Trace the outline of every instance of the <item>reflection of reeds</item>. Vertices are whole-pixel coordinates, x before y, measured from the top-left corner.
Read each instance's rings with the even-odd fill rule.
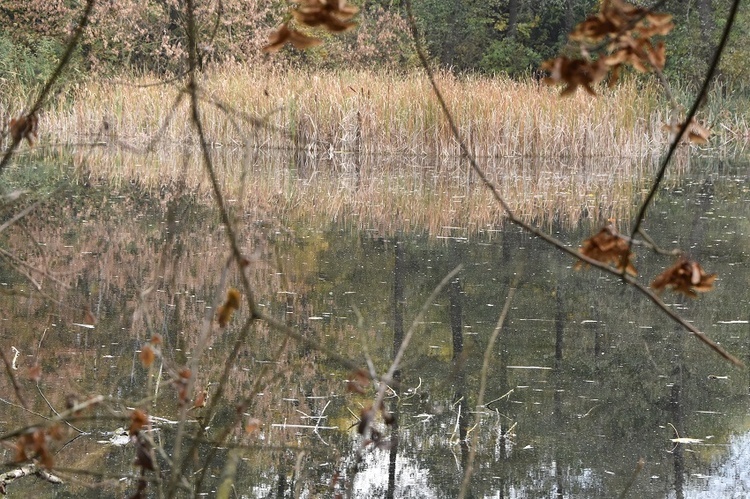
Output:
[[[219,285],[227,257],[223,231],[212,212],[187,197],[173,196],[159,204],[155,198],[127,185],[117,193],[100,196],[93,187],[50,200],[25,218],[26,231],[6,231],[3,245],[22,256],[30,264],[58,276],[67,287],[54,291],[48,284],[44,287],[58,302],[0,292],[0,304],[6,324],[13,324],[12,339],[25,355],[18,361],[21,374],[37,360],[42,367],[42,383],[48,399],[30,397],[33,411],[47,411],[46,400],[56,407],[63,407],[67,394],[117,393],[120,400],[139,400],[154,393],[147,387],[154,374],[139,363],[135,352],[156,332],[163,336],[164,379],[198,349],[202,322],[215,297],[224,294]],[[245,434],[240,424],[234,432],[234,439],[256,447],[248,460],[263,458],[262,470],[273,459],[271,450],[300,447],[299,430],[272,426],[276,424],[310,425],[306,415],[326,414],[326,425],[341,428],[322,433],[340,449],[346,444],[351,399],[332,395],[344,393],[345,370],[335,371],[336,376],[319,376],[325,361],[321,353],[296,345],[288,345],[277,359],[272,354],[282,343],[282,336],[263,322],[256,323],[223,388],[225,400],[237,401],[249,396],[262,368],[269,366],[270,374],[263,384],[263,394],[251,397],[246,414],[262,419],[262,439],[256,434]],[[327,249],[328,240],[318,232],[303,238],[274,225],[242,223],[238,236],[251,262],[246,269],[265,313],[282,318],[290,325],[327,345],[339,346],[353,337],[351,321],[340,317],[328,324],[309,319],[333,309],[331,303],[320,303],[315,293],[320,285],[316,259]],[[238,329],[248,312],[243,304],[226,329],[219,328],[214,320],[208,344],[212,352],[194,373],[201,388],[220,379],[224,358],[238,334]],[[150,412],[172,420],[179,411],[174,385],[166,384]],[[14,409],[3,413],[11,425],[21,426],[29,415]],[[2,286],[25,293],[25,280],[9,281],[6,275]],[[94,328],[81,327],[85,310],[90,310],[97,320]],[[83,467],[88,454],[65,456],[68,464]],[[34,384],[19,374],[24,393],[31,393]],[[0,378],[0,389],[12,393],[7,377]],[[30,240],[39,243],[40,251],[27,250]],[[235,271],[229,272],[227,283],[239,281]],[[132,454],[121,465],[126,469],[132,464]]]
[[[332,158],[321,159],[305,152],[293,155],[275,152],[261,153],[242,171],[241,154],[223,148],[215,153],[215,166],[231,206],[251,221],[282,220],[286,223],[302,222],[318,226],[332,221],[359,228],[375,229],[385,234],[403,230],[426,232],[433,236],[474,235],[503,224],[504,215],[488,193],[460,161],[446,158],[430,161],[392,157],[364,158],[351,154],[334,154]],[[582,221],[600,222],[609,218],[628,219],[633,205],[654,167],[652,159],[589,158],[576,160],[547,158],[488,159],[488,175],[517,214],[528,220],[571,227]],[[162,150],[158,154],[140,155],[114,148],[100,148],[88,153],[87,165],[93,176],[139,182],[144,188],[156,190],[173,183],[176,176],[194,193],[208,199],[208,189],[194,156],[186,166],[176,167],[185,159]],[[249,182],[243,190],[237,180],[244,172]],[[685,162],[683,157],[675,167]]]
[[[262,119],[268,126],[253,132],[254,146],[278,148],[300,147],[319,152],[357,151],[363,154],[458,155],[459,151],[425,77],[415,74],[351,72],[317,73],[234,67],[218,70],[206,79],[204,98],[209,102],[229,103],[238,118],[250,116]],[[455,77],[444,73],[438,80],[461,132],[476,157],[542,156],[557,157],[607,156],[616,157],[641,157],[661,147],[666,139],[658,104],[658,88],[629,81],[596,98],[580,93],[568,98],[559,98],[558,91],[531,80],[520,82],[501,77],[491,78],[477,76]],[[139,87],[103,82],[86,84],[73,98],[73,105],[64,104],[48,113],[39,129],[53,140],[70,143],[93,137],[105,140],[116,138],[134,145],[144,144],[157,135],[178,90],[168,86]],[[218,107],[207,104],[203,110],[204,125],[211,142],[225,146],[244,144],[244,139]],[[188,120],[172,120],[164,130],[163,141],[169,144],[182,143],[192,136]],[[246,120],[248,136],[253,125]]]

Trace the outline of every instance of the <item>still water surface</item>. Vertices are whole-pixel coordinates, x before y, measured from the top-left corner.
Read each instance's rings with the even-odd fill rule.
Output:
[[[396,417],[396,424],[374,423],[383,435],[380,445],[363,446],[357,431],[358,417],[376,392],[366,385],[361,395],[346,388],[353,373],[317,350],[256,324],[240,348],[214,417],[204,421],[201,407],[189,412],[192,429],[205,425],[204,439],[217,438],[227,427],[242,400],[243,423],[231,429],[229,441],[209,464],[203,494],[214,496],[225,462],[238,455],[237,497],[331,497],[336,491],[360,497],[457,497],[471,448],[476,450],[470,497],[616,497],[628,488],[627,497],[744,497],[750,493],[750,422],[747,371],[730,366],[668,320],[647,301],[612,278],[593,270],[574,271],[572,259],[507,225],[479,233],[442,238],[411,232],[382,233],[343,223],[256,219],[250,210],[233,209],[249,264],[247,271],[263,311],[366,369],[385,372],[403,335],[438,282],[460,263],[464,269],[430,306],[403,360],[399,382],[386,393],[386,406]],[[237,274],[226,267],[229,252],[218,217],[204,202],[184,193],[144,193],[133,187],[90,186],[38,164],[39,173],[16,171],[5,181],[8,189],[24,186],[45,190],[39,177],[52,176],[59,190],[25,217],[25,229],[4,230],[1,246],[52,275],[35,275],[46,294],[30,293],[29,282],[5,261],[0,268],[3,291],[0,336],[6,356],[15,360],[22,395],[34,414],[22,409],[6,376],[1,381],[0,432],[6,433],[64,409],[67,398],[104,395],[107,401],[92,412],[99,419],[79,422],[56,447],[54,459],[65,484],[57,487],[31,477],[10,484],[10,497],[113,497],[134,494],[136,469],[132,444],[119,437],[131,407],[140,406],[156,418],[154,440],[171,454],[179,411],[177,389],[165,381],[198,352],[202,331],[208,331],[208,345],[196,374],[197,385],[214,390],[246,315],[241,308],[226,329],[205,326],[229,286],[240,287]],[[750,361],[749,179],[748,162],[694,161],[688,173],[661,193],[644,226],[660,246],[685,248],[711,272],[719,273],[715,291],[692,301],[665,294],[668,303],[736,356]],[[476,407],[484,353],[511,287],[516,289],[506,321],[491,352],[484,404]],[[640,250],[635,264],[646,282],[672,263],[670,258]],[[576,247],[597,228],[588,223],[569,230],[548,222],[558,237]],[[138,357],[145,341],[158,332],[163,356],[147,369]],[[38,386],[23,373],[38,361],[43,373]],[[202,444],[194,464],[199,469],[211,446]],[[6,464],[15,457],[8,447],[0,452]]]

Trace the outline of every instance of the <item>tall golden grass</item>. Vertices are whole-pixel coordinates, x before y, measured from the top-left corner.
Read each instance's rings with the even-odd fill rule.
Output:
[[[209,136],[215,145],[249,145],[262,148],[300,148],[327,154],[346,152],[372,155],[385,153],[418,156],[457,156],[460,152],[425,77],[419,73],[403,74],[384,72],[343,71],[310,73],[303,71],[229,66],[205,76],[203,118]],[[603,88],[596,99],[582,92],[567,98],[559,98],[558,91],[530,79],[518,82],[504,77],[458,76],[440,74],[438,81],[461,132],[473,153],[479,157],[643,157],[661,150],[668,138],[662,127],[668,109],[661,103],[659,87],[630,79],[612,89]],[[174,85],[140,86],[154,82],[144,77],[127,82],[97,81],[78,88],[72,97],[73,104],[63,102],[42,118],[41,130],[52,142],[73,143],[96,137],[108,140],[117,139],[132,145],[143,145],[158,135],[164,143],[172,144],[195,140],[183,106],[168,120],[169,111],[180,90]],[[233,121],[228,118],[226,107],[215,103],[231,105]],[[253,117],[265,126],[254,125],[242,117]]]

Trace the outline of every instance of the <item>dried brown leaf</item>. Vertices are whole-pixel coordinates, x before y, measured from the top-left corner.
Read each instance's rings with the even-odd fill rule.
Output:
[[[201,390],[195,398],[193,405],[191,408],[191,410],[202,408],[207,404],[209,395],[207,390]]]
[[[34,141],[37,137],[38,125],[38,119],[34,113],[26,116],[22,116],[18,118],[11,119],[9,125],[9,129],[11,136],[15,142],[19,142],[23,139],[26,139],[30,146],[34,146]]]
[[[130,418],[129,435],[132,436],[136,435],[144,427],[148,425],[148,417],[146,413],[140,409],[136,409],[131,413]]]
[[[624,271],[633,276],[637,275],[637,271],[631,262],[633,255],[630,250],[628,241],[620,235],[613,225],[609,225],[600,230],[597,234],[584,241],[579,251],[584,255],[592,259],[606,264],[615,266],[620,272]],[[576,270],[582,268],[582,263],[580,262],[575,265]]]
[[[249,434],[252,434],[260,430],[262,423],[259,419],[255,418],[250,418],[247,422],[245,426],[245,432]]]
[[[678,292],[690,297],[697,297],[697,292],[707,292],[713,289],[713,284],[716,278],[716,274],[707,274],[703,269],[699,263],[681,256],[676,263],[656,277],[650,287],[659,293],[668,288],[676,292]]]
[[[241,294],[236,288],[229,288],[226,299],[223,305],[218,308],[217,313],[217,321],[222,328],[226,327],[234,312],[236,310],[240,307],[240,302]]]
[[[33,381],[37,382],[41,380],[42,373],[42,369],[41,367],[38,363],[28,369],[28,378]]]
[[[302,50],[316,46],[322,43],[320,39],[308,36],[293,29],[290,29],[287,23],[281,25],[277,31],[273,32],[269,38],[269,44],[262,48],[263,52],[274,53],[279,51],[286,43],[290,43],[297,49]]]
[[[156,357],[154,350],[150,344],[147,344],[142,347],[139,357],[144,367],[150,367],[153,363]]]

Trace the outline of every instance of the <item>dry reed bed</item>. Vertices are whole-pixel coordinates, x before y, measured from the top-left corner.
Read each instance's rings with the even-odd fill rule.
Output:
[[[345,151],[363,154],[403,154],[415,156],[457,156],[460,152],[426,78],[422,75],[342,71],[311,74],[303,71],[263,68],[227,67],[205,76],[203,117],[211,142],[229,145],[251,144],[256,147],[277,148],[294,147],[328,153]],[[501,77],[439,75],[438,81],[461,132],[473,152],[480,157],[544,156],[549,157],[641,157],[661,150],[668,138],[662,128],[665,109],[660,103],[658,87],[629,80],[595,98],[581,92],[567,98],[559,98],[558,91],[531,80],[520,82]],[[78,89],[71,104],[63,104],[44,115],[41,132],[60,144],[91,140],[120,141],[139,147],[158,135],[165,144],[194,142],[184,100],[171,119],[167,118],[180,89],[173,85],[137,86],[154,80],[140,79],[127,84],[105,81],[93,82]],[[242,117],[260,118],[266,125],[258,128]],[[233,119],[213,102],[231,105]],[[163,122],[167,122],[163,136],[158,134]]]

